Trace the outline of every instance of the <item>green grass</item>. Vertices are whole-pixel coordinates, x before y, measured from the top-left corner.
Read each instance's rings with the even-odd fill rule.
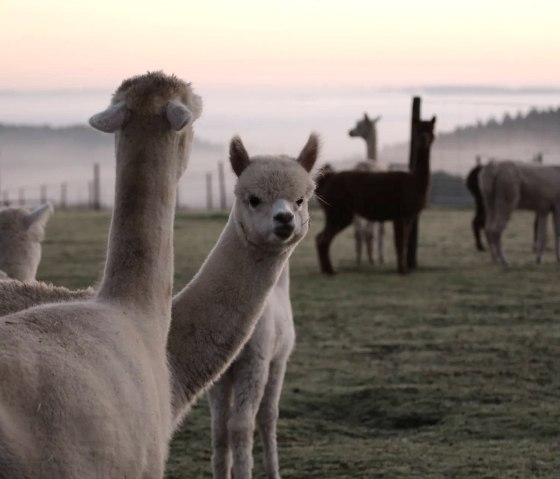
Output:
[[[488,253],[476,253],[470,229],[472,211],[428,210],[421,216],[418,270],[404,278],[396,274],[391,227],[386,225],[386,265],[355,268],[352,231],[348,229],[333,242],[331,255],[339,274],[330,278],[319,274],[313,238],[324,222],[321,213],[314,213],[311,231],[292,257],[292,298],[298,342],[289,365],[282,397],[278,436],[282,478],[557,478],[560,465],[560,376],[556,370],[560,362],[560,268],[547,250],[544,264],[536,266],[531,249],[532,214],[516,213],[503,240],[512,266],[506,269],[491,264]],[[88,286],[98,279],[103,265],[109,217],[108,212],[57,211],[49,223],[39,278],[70,287]],[[172,442],[167,478],[211,477],[209,415],[205,399],[201,399]],[[179,213],[176,222],[176,290],[180,289],[198,269],[222,229],[226,216]],[[259,439],[254,452],[256,477],[262,474]]]

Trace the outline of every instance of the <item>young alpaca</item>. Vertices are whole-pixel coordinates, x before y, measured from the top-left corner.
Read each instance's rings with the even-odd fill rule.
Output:
[[[354,217],[354,231],[356,254],[356,260],[358,267],[361,263],[362,251],[362,245],[365,244],[367,256],[370,264],[374,264],[373,255],[373,244],[375,237],[375,227],[377,224],[377,245],[378,263],[384,264],[384,222],[370,222],[356,214]],[[367,157],[368,159],[357,164],[354,169],[357,171],[382,171],[385,169],[379,164],[377,153],[377,138],[376,125],[381,117],[379,116],[371,120],[365,112],[364,118],[358,121],[353,129],[348,132],[349,136],[362,138],[366,141]]]
[[[12,278],[22,281],[29,281],[35,279],[41,256],[41,242],[44,238],[44,229],[47,222],[53,212],[53,208],[50,203],[46,203],[30,212],[23,208],[8,208],[0,209],[0,279]]]
[[[309,229],[308,201],[313,191],[313,183],[309,174],[318,155],[318,138],[313,134],[296,161],[283,157],[264,157],[251,161],[239,139],[233,139],[230,149],[231,162],[235,172],[240,176],[236,189],[237,200],[219,240],[192,281],[174,297],[171,328],[168,340],[168,356],[171,370],[173,422],[178,426],[199,394],[226,369],[249,337],[264,308],[269,311],[274,303],[267,299],[273,287],[275,296],[283,298],[283,319],[288,322],[279,338],[293,331],[289,297],[286,301],[288,275],[287,262],[292,252]],[[48,302],[69,301],[85,298],[93,294],[91,290],[73,291],[40,283],[26,284],[13,281],[0,284],[0,316],[5,314]],[[261,421],[266,445],[268,470],[277,470],[274,427],[277,402],[271,392],[266,403],[271,407],[262,407]],[[257,338],[272,334],[269,329],[272,319],[259,321]],[[282,381],[284,374],[274,376],[274,381]],[[281,360],[276,354],[271,360],[275,364]],[[218,442],[215,449],[218,455],[222,453]],[[226,442],[223,446],[228,450],[230,446]],[[287,340],[285,349],[291,349]],[[272,318],[267,312],[263,317]]]
[[[90,119],[92,126],[106,132],[115,132],[117,169],[115,206],[110,231],[106,267],[94,300],[39,306],[0,318],[0,375],[3,385],[0,389],[0,469],[5,477],[48,478],[141,477],[145,479],[162,478],[172,429],[170,381],[166,355],[166,343],[170,320],[173,267],[173,222],[177,182],[185,168],[192,140],[192,123],[201,113],[201,101],[184,81],[156,72],[125,80],[115,93],[108,108]]]
[[[237,358],[208,392],[212,418],[213,471],[216,478],[248,478],[252,476],[253,459],[252,454],[253,436],[256,420],[263,443],[266,473],[268,478],[280,478],[276,442],[276,424],[278,416],[278,406],[287,362],[295,341],[295,335],[289,291],[289,269],[287,259],[295,244],[307,230],[309,220],[307,202],[313,191],[313,182],[308,174],[317,158],[317,138],[312,137],[297,161],[281,157],[256,157],[251,162],[241,144],[232,143],[231,158],[234,169],[239,178],[236,188],[236,205],[233,213],[244,225],[242,231],[254,231],[240,247],[239,255],[259,256],[261,261],[273,262],[276,273],[275,277],[267,273],[263,285],[261,266],[243,270],[241,285],[236,285],[235,292],[240,305],[249,300],[248,295],[273,287],[253,333]],[[271,180],[264,181],[266,174]],[[281,178],[281,169],[285,170]]]
[[[472,229],[475,240],[475,244],[478,251],[484,251],[485,249],[481,237],[481,231],[483,230],[485,222],[485,212],[483,200],[479,184],[479,175],[483,165],[477,165],[471,169],[466,178],[466,185],[472,196],[475,202],[475,215],[472,221]]]
[[[417,146],[414,152],[416,159],[414,172],[393,171],[376,173],[355,171],[344,171],[337,173],[327,172],[318,178],[316,191],[321,206],[325,213],[326,221],[325,227],[316,237],[316,244],[321,270],[324,274],[335,274],[329,256],[330,244],[336,235],[350,224],[354,215],[358,214],[371,221],[393,221],[399,273],[404,274],[408,272],[407,257],[407,244],[413,222],[420,211],[424,208],[430,180],[430,151],[434,136],[435,117],[429,121],[416,121],[413,130]]]
[[[548,213],[552,212],[553,216],[556,260],[560,262],[560,167],[550,166],[543,166],[539,164],[508,161],[497,162],[491,161],[479,172],[479,183],[486,211],[485,232],[492,260],[507,266],[502,246],[501,236],[514,209],[525,209],[535,211],[537,215],[536,226],[536,262],[541,263],[546,237],[546,220]]]

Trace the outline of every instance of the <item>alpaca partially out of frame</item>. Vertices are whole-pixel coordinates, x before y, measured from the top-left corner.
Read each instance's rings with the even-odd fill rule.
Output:
[[[475,204],[475,213],[471,225],[475,241],[475,245],[478,251],[485,251],[484,245],[482,241],[481,234],[484,228],[485,220],[485,210],[481,190],[480,192],[479,175],[483,165],[478,164],[470,170],[466,178],[466,186],[473,197]]]
[[[553,214],[555,257],[560,262],[560,167],[554,166],[544,166],[537,163],[528,163],[508,161],[491,161],[479,172],[479,183],[486,212],[485,232],[490,253],[493,261],[505,265],[507,264],[502,245],[502,235],[512,213],[516,209],[524,209],[533,211],[537,214],[535,249],[537,263],[541,262],[546,240],[546,220],[549,213]]]
[[[12,278],[22,281],[29,281],[35,279],[41,256],[41,243],[44,238],[44,232],[45,226],[53,211],[51,203],[45,203],[32,211],[22,208],[6,208],[0,209],[0,272],[5,274],[0,275],[0,279]]]
[[[366,172],[356,171],[326,172],[318,177],[316,193],[325,215],[325,228],[315,237],[321,271],[326,274],[334,274],[329,255],[330,245],[335,236],[352,222],[353,216],[357,214],[371,221],[393,221],[398,270],[402,274],[408,273],[407,256],[407,246],[410,233],[414,220],[425,205],[430,179],[430,151],[434,136],[435,117],[429,121],[416,121],[413,126],[413,133],[415,137],[415,169],[411,172],[394,171],[384,172]]]
[[[113,96],[109,108],[90,119],[91,125],[102,131],[115,133],[117,170],[115,205],[111,225],[105,269],[98,291],[93,300],[42,305],[4,316],[0,320],[0,477],[43,478],[162,478],[172,426],[170,378],[166,350],[167,336],[170,322],[173,269],[173,224],[177,183],[186,166],[192,139],[192,122],[200,115],[201,103],[188,84],[174,77],[155,72],[125,80]]]
[[[168,342],[168,356],[171,369],[173,422],[177,427],[196,399],[228,366],[245,343],[259,319],[255,338],[270,339],[271,335],[284,342],[283,351],[287,354],[291,350],[293,327],[288,292],[288,258],[309,228],[308,202],[314,186],[309,173],[317,158],[318,142],[316,135],[312,135],[296,161],[283,157],[261,157],[250,160],[239,139],[232,140],[230,157],[233,168],[240,176],[236,189],[236,202],[219,240],[194,278],[173,300],[171,329]],[[91,296],[92,290],[73,291],[40,283],[29,284],[13,281],[0,284],[0,316],[48,302],[72,301]],[[275,396],[267,394],[268,413],[259,416],[267,420],[263,428],[267,453],[267,470],[277,470],[275,439],[275,422],[277,403]],[[278,349],[270,349],[266,360],[276,364],[281,360]],[[271,331],[270,327],[282,321],[284,331]],[[226,451],[217,447],[217,457],[236,445],[225,443]],[[270,379],[281,387],[283,374]],[[251,457],[251,449],[245,448],[246,465]]]
[[[362,246],[365,245],[367,257],[370,264],[374,264],[373,253],[373,245],[375,238],[375,229],[377,229],[377,259],[380,264],[384,263],[384,222],[371,222],[356,214],[353,221],[354,225],[354,231],[356,255],[356,260],[358,267],[361,263],[362,253]],[[376,124],[381,119],[380,115],[371,120],[366,112],[363,118],[358,121],[353,129],[348,132],[350,137],[360,137],[366,142],[367,160],[359,162],[354,169],[357,171],[383,171],[384,169],[378,161],[377,150],[377,137]]]

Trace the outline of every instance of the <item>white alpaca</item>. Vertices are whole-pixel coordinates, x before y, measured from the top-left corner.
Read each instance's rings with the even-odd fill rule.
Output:
[[[535,211],[537,215],[536,240],[536,246],[535,250],[537,263],[541,262],[546,239],[546,219],[549,212],[553,214],[556,259],[560,262],[560,167],[545,166],[535,163],[527,163],[507,161],[499,162],[490,161],[479,173],[479,184],[486,211],[485,231],[492,259],[502,264],[507,264],[503,251],[501,237],[512,212],[516,209],[523,209]]]
[[[115,206],[110,231],[106,267],[94,300],[39,306],[0,318],[0,463],[1,477],[50,478],[162,478],[172,426],[170,381],[166,355],[166,343],[170,320],[173,267],[173,222],[177,182],[185,168],[192,140],[192,122],[201,112],[201,102],[185,82],[158,72],[132,78],[123,82],[114,95],[108,109],[90,119],[92,126],[106,132],[115,132],[117,169]]]
[[[313,183],[308,173],[316,161],[318,150],[318,138],[312,135],[296,161],[283,157],[267,157],[250,160],[239,139],[234,139],[231,144],[230,157],[234,171],[241,176],[236,187],[237,200],[219,240],[194,278],[173,300],[172,320],[168,343],[168,354],[172,377],[172,412],[174,423],[178,425],[200,393],[227,368],[248,338],[261,314],[273,287],[275,295],[283,295],[283,286],[287,280],[287,262],[293,250],[308,230],[308,201],[313,191]],[[76,300],[92,294],[91,290],[73,291],[39,283],[26,284],[13,281],[0,285],[0,316],[12,312],[47,302]],[[267,311],[274,304],[268,300]],[[283,304],[289,308],[289,297]]]
[[[0,209],[0,279],[12,278],[22,281],[34,280],[36,275],[41,256],[41,242],[44,238],[44,228],[53,211],[51,203],[46,203],[31,212],[23,208],[8,208]]]
[[[353,221],[356,253],[356,259],[358,266],[361,264],[362,252],[362,245],[366,245],[366,251],[369,262],[373,265],[373,244],[375,237],[375,225],[377,225],[377,255],[379,264],[384,264],[384,222],[377,223],[371,222],[355,214]],[[376,123],[381,119],[380,115],[371,121],[366,112],[363,118],[357,122],[354,128],[349,131],[349,136],[362,138],[366,141],[367,157],[368,159],[357,164],[354,169],[358,171],[385,171],[378,161],[377,150],[377,140]]]
[[[276,423],[278,415],[278,405],[287,362],[294,345],[295,335],[289,291],[289,271],[287,259],[288,252],[284,246],[284,262],[275,261],[276,278],[274,283],[270,283],[271,276],[267,275],[267,287],[274,285],[253,334],[233,363],[208,392],[212,416],[213,473],[215,478],[245,478],[250,478],[253,464],[252,454],[253,434],[257,421],[263,444],[267,478],[279,478],[276,442]],[[313,184],[307,172],[311,170],[317,155],[317,141],[312,137],[298,159],[306,171],[290,159],[256,158],[250,162],[247,154],[240,144],[232,148],[232,163],[239,179],[236,189],[237,200],[234,213],[249,220],[252,215],[261,225],[263,232],[243,246],[244,253],[253,256],[257,251],[261,257],[270,256],[273,244],[283,244],[285,239],[295,234],[300,238],[307,229],[308,222],[307,201],[313,190]],[[294,165],[290,168],[299,174],[297,187],[292,186],[285,180],[279,185],[258,185],[256,179],[268,169],[281,167],[281,161]],[[242,304],[249,300],[248,295],[263,281],[259,268],[254,271],[244,271],[242,276],[257,276],[250,279],[251,284],[244,284],[239,292]],[[248,165],[247,169],[236,165]]]

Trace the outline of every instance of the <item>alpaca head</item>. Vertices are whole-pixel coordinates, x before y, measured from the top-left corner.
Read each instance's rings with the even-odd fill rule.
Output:
[[[236,201],[234,208],[234,213],[239,233],[252,245],[269,250],[277,250],[296,243],[307,234],[309,221],[308,202],[314,191],[314,184],[310,172],[317,158],[319,146],[317,135],[312,134],[296,160],[286,156],[263,156],[250,158],[239,137],[233,137],[230,146],[230,160],[232,167],[238,178],[235,189]]]
[[[53,211],[51,204],[47,203],[30,212],[22,208],[7,208],[0,210],[0,268],[8,277],[24,281],[34,280],[41,257],[41,242],[44,237],[44,228]]]
[[[349,130],[348,134],[351,137],[360,137],[364,139],[368,139],[372,134],[373,129],[375,125],[381,118],[381,116],[377,116],[375,119],[370,119],[366,112],[364,113],[364,117],[358,121],[353,129]]]
[[[416,139],[417,144],[419,148],[425,149],[430,148],[435,138],[435,128],[436,118],[434,115],[431,120],[416,120],[414,124],[414,132]]]
[[[193,134],[192,124],[202,113],[202,102],[200,97],[194,94],[190,85],[174,76],[168,76],[161,72],[150,72],[146,74],[133,77],[124,81],[114,94],[109,108],[89,118],[91,126],[101,131],[116,134],[117,150],[121,138],[134,138],[134,147],[139,151],[146,149],[154,149],[153,141],[159,139],[173,147],[173,155],[168,155],[177,160],[177,178],[183,173],[186,167]]]

